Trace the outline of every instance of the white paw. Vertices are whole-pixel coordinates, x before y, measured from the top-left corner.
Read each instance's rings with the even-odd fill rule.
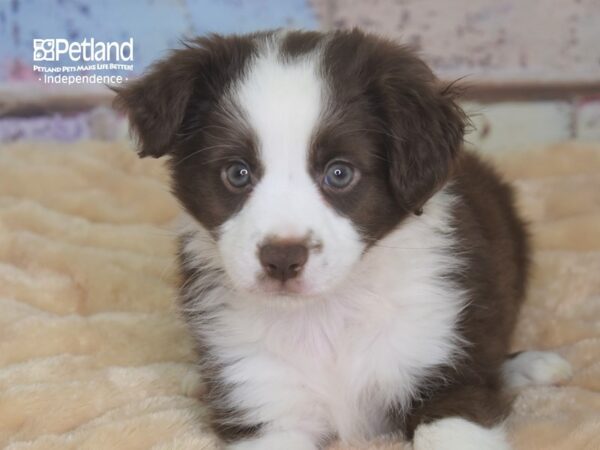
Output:
[[[572,374],[572,369],[570,363],[557,354],[552,352],[540,351],[527,351],[521,353],[505,362],[503,366],[503,371],[505,380],[508,386],[514,388],[522,387],[532,385],[549,385],[558,384],[571,378]]]
[[[510,446],[506,438],[504,430],[500,427],[490,428],[486,428],[462,418],[455,417],[451,417],[432,422],[428,424],[419,425],[415,431],[413,442],[413,446],[414,450],[510,450]]]
[[[318,448],[310,437],[301,433],[280,431],[278,432],[270,432],[260,437],[245,440],[230,444],[225,448],[228,450],[317,450]]]

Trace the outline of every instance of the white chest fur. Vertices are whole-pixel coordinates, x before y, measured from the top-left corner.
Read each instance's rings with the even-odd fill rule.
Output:
[[[223,290],[212,291],[209,298],[197,303],[199,309],[208,303],[225,303],[212,317],[211,322],[196,331],[212,346],[214,354],[224,365],[223,377],[235,387],[228,393],[228,401],[245,411],[250,422],[268,423],[275,427],[290,428],[318,436],[335,433],[347,441],[361,440],[383,431],[385,413],[391,405],[406,406],[423,380],[434,367],[448,362],[458,351],[457,320],[464,303],[464,294],[443,275],[460,268],[460,259],[451,251],[454,243],[449,213],[454,198],[442,191],[429,201],[423,215],[408,218],[399,228],[370,249],[347,282],[320,298],[306,300],[289,298],[290,305],[279,305]],[[191,243],[186,250],[191,253],[201,250]]]

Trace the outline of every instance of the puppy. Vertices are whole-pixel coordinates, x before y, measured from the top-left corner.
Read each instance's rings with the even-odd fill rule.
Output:
[[[415,449],[505,449],[509,446],[501,425],[511,405],[504,384],[514,370],[527,379],[526,353],[505,364],[511,334],[527,284],[529,247],[526,229],[515,211],[512,189],[488,166],[462,148],[466,119],[450,88],[439,83],[425,63],[404,46],[357,30],[326,33],[289,31],[197,38],[153,66],[146,75],[118,90],[117,105],[127,112],[142,156],[169,156],[173,192],[186,212],[180,235],[181,311],[196,341],[214,430],[229,449],[319,449],[335,438],[358,445],[380,434],[394,432],[414,441]],[[542,367],[553,363],[542,355]]]

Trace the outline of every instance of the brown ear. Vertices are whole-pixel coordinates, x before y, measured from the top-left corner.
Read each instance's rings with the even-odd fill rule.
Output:
[[[126,113],[129,119],[131,132],[137,137],[139,155],[143,157],[150,156],[157,158],[171,150],[175,143],[177,133],[182,124],[189,100],[193,91],[193,76],[197,68],[187,60],[185,51],[176,51],[168,58],[155,64],[147,73],[137,80],[129,82],[126,86],[113,89],[117,94],[114,104],[116,108]]]
[[[390,131],[394,137],[388,153],[390,164],[390,180],[398,202],[408,211],[417,211],[439,189],[444,185],[450,175],[453,164],[462,148],[466,121],[466,117],[463,111],[455,102],[450,88],[440,88],[437,83],[428,83],[415,91],[403,91],[395,96],[399,105],[393,118]]]
[[[150,156],[157,158],[175,149],[180,141],[186,137],[186,122],[193,121],[196,126],[201,124],[202,116],[209,108],[210,104],[218,99],[229,80],[240,70],[254,47],[251,40],[233,36],[211,35],[207,37],[198,38],[185,44],[185,48],[174,51],[165,59],[156,63],[140,78],[130,82],[123,87],[113,88],[117,95],[114,106],[128,115],[131,130],[138,140],[138,151],[141,157]]]
[[[378,58],[369,62],[371,69],[370,91],[376,93],[377,108],[385,130],[387,155],[390,167],[390,181],[392,189],[400,206],[406,211],[417,211],[448,179],[453,163],[462,148],[467,117],[455,101],[452,86],[443,87],[426,64],[410,49],[382,39],[376,49],[368,58]]]

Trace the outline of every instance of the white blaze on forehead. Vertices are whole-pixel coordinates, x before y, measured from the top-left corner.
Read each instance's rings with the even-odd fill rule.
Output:
[[[312,252],[302,272],[305,288],[313,294],[319,293],[341,281],[360,257],[365,246],[351,220],[338,214],[325,200],[318,185],[309,172],[309,154],[313,137],[320,124],[327,93],[326,83],[319,74],[319,52],[287,61],[280,58],[274,42],[270,44],[249,65],[246,75],[233,88],[228,98],[243,112],[245,122],[252,128],[263,173],[241,210],[222,225],[219,246],[226,271],[238,286],[248,288],[256,285],[263,271],[257,255],[257,248],[270,238],[309,238],[313,248],[320,250]]]
[[[251,64],[246,76],[235,91],[235,99],[244,112],[258,139],[260,157],[267,171],[285,169],[301,163],[296,168],[307,168],[307,152],[310,146],[310,142],[320,117],[323,102],[324,84],[318,73],[318,59],[316,53],[287,61],[281,59],[278,55],[278,50],[271,42]]]

